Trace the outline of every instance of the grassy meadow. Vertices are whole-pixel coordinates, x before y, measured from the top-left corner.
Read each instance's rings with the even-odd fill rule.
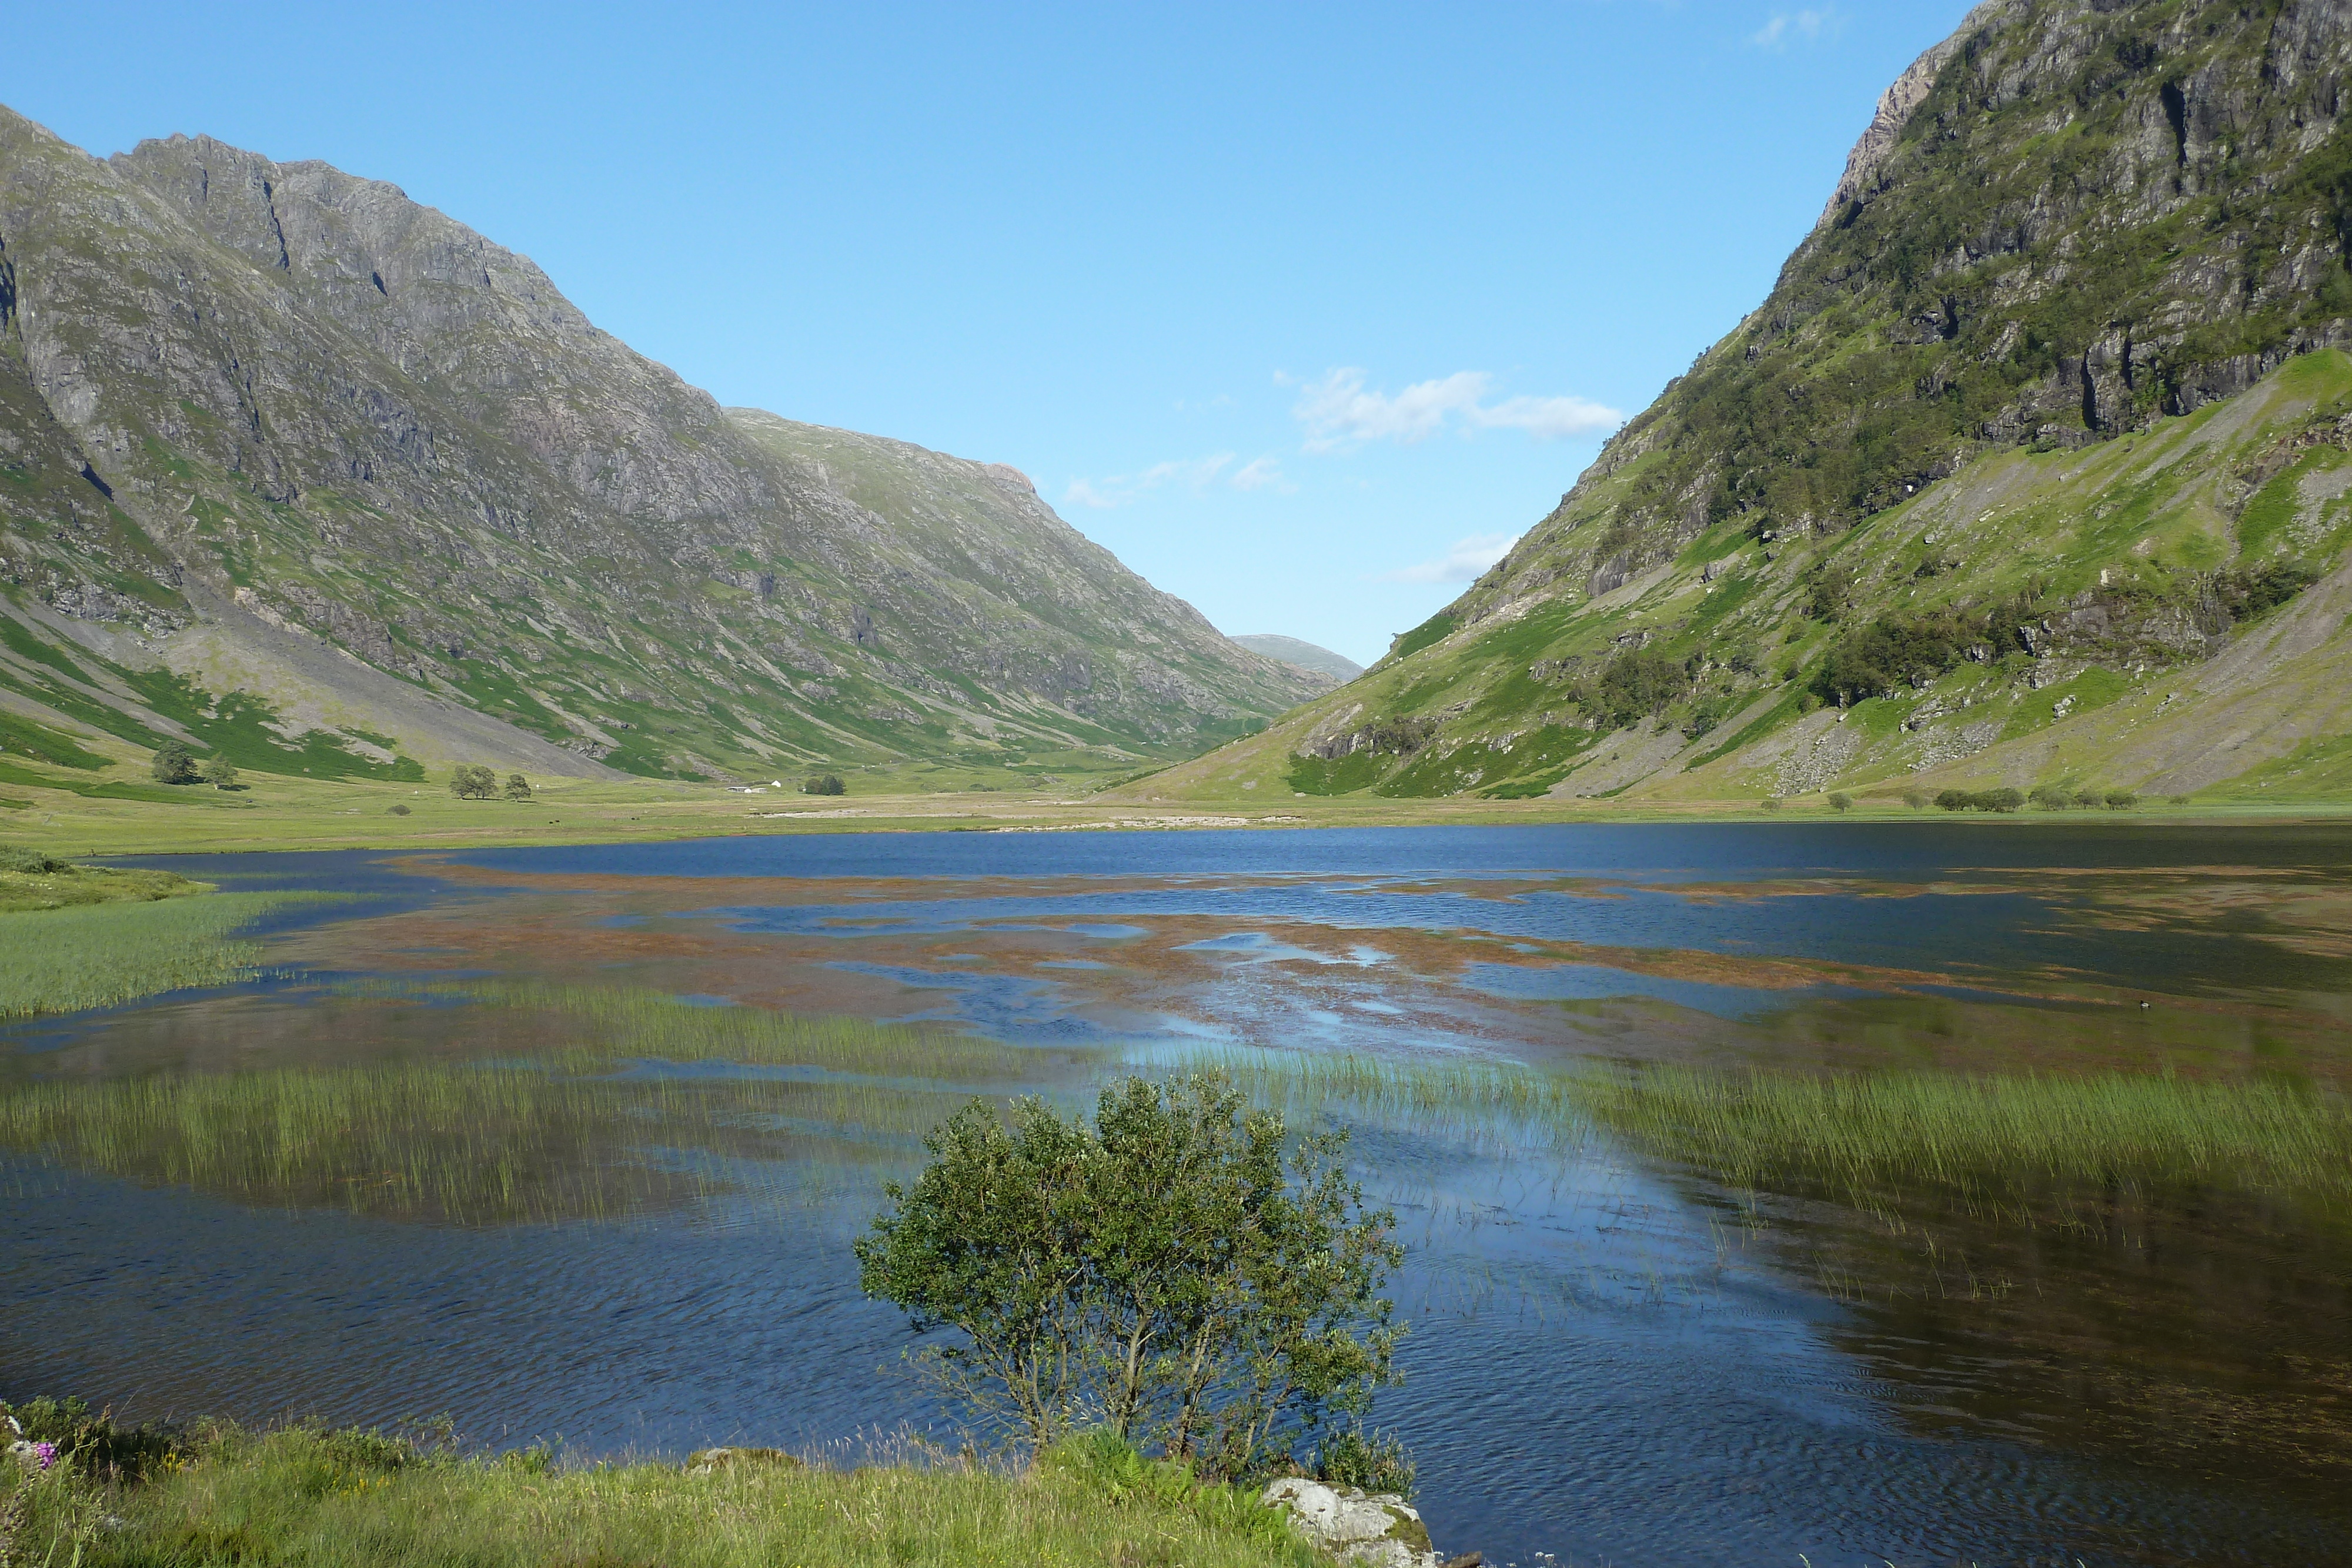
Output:
[[[644,779],[537,779],[530,801],[454,800],[439,777],[425,785],[359,779],[319,779],[248,772],[232,807],[222,807],[203,789],[166,800],[82,795],[60,789],[21,789],[0,803],[0,831],[76,856],[364,848],[424,851],[814,832],[1412,826],[1708,821],[1891,821],[2062,823],[2077,833],[2130,822],[2309,820],[2337,817],[2352,810],[2352,791],[2215,790],[2184,805],[2148,800],[2131,811],[1959,815],[1907,807],[1898,788],[1859,789],[1850,811],[1834,810],[1826,794],[1793,795],[1767,809],[1759,798],[1656,800],[1444,798],[1321,797],[1234,792],[1230,798],[1158,800],[1148,779],[1096,796],[1091,782],[1063,789],[927,789],[918,779],[851,775],[846,797],[810,797],[790,789],[740,795],[719,784]]]
[[[129,1435],[84,1420],[89,1437],[51,1471],[18,1479],[0,1472],[0,1563],[98,1568],[205,1568],[283,1564],[320,1568],[771,1568],[776,1564],[980,1568],[1101,1564],[1108,1568],[1309,1568],[1324,1560],[1249,1496],[1229,1488],[1171,1483],[1132,1487],[1087,1444],[1065,1444],[1020,1471],[977,1467],[946,1458],[845,1469],[755,1451],[704,1474],[661,1463],[562,1466],[543,1449],[491,1458],[461,1458],[367,1432],[297,1428],[257,1434],[215,1426],[189,1436]]]

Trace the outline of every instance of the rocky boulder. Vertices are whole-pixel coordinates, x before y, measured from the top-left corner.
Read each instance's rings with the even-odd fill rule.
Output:
[[[1447,1560],[1435,1551],[1419,1514],[1401,1496],[1332,1486],[1299,1476],[1275,1480],[1260,1497],[1264,1505],[1284,1509],[1296,1528],[1341,1562],[1370,1568],[1479,1568],[1481,1554],[1473,1552]]]

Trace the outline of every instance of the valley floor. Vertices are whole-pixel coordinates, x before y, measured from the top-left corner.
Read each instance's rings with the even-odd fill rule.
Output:
[[[1942,810],[1910,808],[1895,789],[1857,791],[1850,812],[1835,812],[1825,795],[1793,796],[1769,808],[1757,799],[1528,800],[1338,798],[1157,800],[1148,779],[1097,797],[1003,791],[810,797],[791,790],[742,794],[720,786],[658,781],[543,780],[531,801],[455,800],[443,785],[299,779],[247,773],[247,788],[232,792],[184,786],[184,803],[97,797],[11,782],[0,788],[0,843],[31,846],[58,856],[81,857],[289,850],[365,849],[433,851],[543,843],[582,843],[795,832],[1105,831],[1766,820],[1945,820]],[[2179,804],[2151,799],[2125,812],[2040,810],[1980,820],[2063,823],[2081,829],[2124,817],[2198,821],[2332,817],[2352,812],[2352,794],[2264,788],[2253,778]]]

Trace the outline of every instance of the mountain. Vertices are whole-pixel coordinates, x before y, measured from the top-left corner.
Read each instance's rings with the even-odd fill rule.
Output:
[[[1332,651],[1301,640],[1276,634],[1250,634],[1233,637],[1233,641],[1267,657],[1327,675],[1343,685],[1362,673],[1363,666]]]
[[[1453,605],[1404,635],[1368,674],[1257,737],[1131,787],[1143,794],[1214,796],[1265,786],[1288,792],[1742,798],[1833,789],[2059,784],[2288,794],[2352,788],[2352,7],[2338,0],[1990,0],[1888,89],[1821,216],[1762,304],[1615,436],[1556,508]]]
[[[256,768],[399,777],[457,758],[575,773],[762,777],[801,765],[1128,768],[1240,735],[1330,682],[1240,647],[1062,522],[1018,472],[719,403],[590,323],[536,266],[383,183],[179,135],[101,161],[0,110],[0,723],[13,751],[62,755],[103,733],[141,747],[180,737]]]

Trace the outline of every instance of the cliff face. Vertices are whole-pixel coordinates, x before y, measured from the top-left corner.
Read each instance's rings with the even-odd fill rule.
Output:
[[[1832,768],[1783,780],[1758,749],[1822,708],[1935,704],[1987,680],[2029,694],[2097,669],[2125,691],[2214,657],[2343,559],[2323,477],[2343,454],[2334,352],[2352,337],[2352,133],[2344,127],[2352,10],[2343,0],[1989,0],[1887,90],[1824,212],[1762,305],[1620,433],[1550,516],[1449,609],[1404,637],[1370,676],[1281,727],[1287,779],[1310,790],[1373,788],[1393,793],[1737,791],[1958,768],[2019,735],[1979,723],[1961,740],[1907,708],[1892,734]],[[2181,462],[2147,470],[2098,454],[2155,439]],[[1998,504],[1954,513],[1999,470]],[[2291,467],[2304,490],[2258,498]]]
[[[177,136],[100,162],[0,110],[0,528],[13,640],[54,652],[0,654],[0,679],[19,709],[73,718],[52,676],[101,693],[141,740],[204,717],[114,700],[164,665],[204,692],[244,683],[277,708],[342,705],[428,758],[481,748],[484,714],[512,728],[509,752],[656,773],[709,773],[939,755],[1069,749],[1113,758],[1191,751],[1315,692],[1312,678],[1238,647],[1062,524],[1018,476],[909,447],[729,410],[591,324],[534,265],[381,183]]]

